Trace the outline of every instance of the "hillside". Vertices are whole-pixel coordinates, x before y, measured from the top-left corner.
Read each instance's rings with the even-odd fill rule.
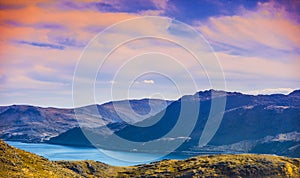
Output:
[[[92,105],[73,109],[51,108],[45,108],[34,106],[22,105],[0,106],[0,138],[6,140],[29,142],[41,142],[50,138],[58,135],[68,130],[79,126],[79,124],[83,127],[90,128],[99,127],[107,124],[123,122],[125,121],[131,124],[137,122],[141,121],[157,113],[165,108],[171,101],[167,101],[156,99],[143,99],[141,100],[125,100],[105,103],[101,105]],[[130,114],[131,108],[137,113],[135,114]],[[118,108],[118,114],[115,110],[114,107]],[[76,110],[77,118],[75,118],[75,112]],[[96,112],[93,108],[97,108]]]
[[[264,153],[281,155],[285,156],[300,157],[299,147],[300,141],[299,137],[300,129],[300,91],[295,91],[287,95],[280,94],[266,95],[246,95],[241,93],[210,90],[196,93],[195,95],[185,96],[169,105],[166,109],[154,116],[134,124],[136,125],[121,124],[119,129],[113,128],[116,135],[126,140],[135,141],[128,144],[111,135],[107,135],[99,134],[103,128],[92,129],[83,129],[77,128],[66,132],[56,137],[50,139],[49,143],[74,145],[78,146],[91,146],[88,140],[85,136],[94,139],[96,145],[106,149],[113,149],[129,151],[133,150],[150,152],[154,151],[168,152],[169,147],[184,139],[184,144],[179,147],[176,151],[181,152],[183,151],[195,154],[205,152],[217,152],[225,153],[229,152],[258,153]],[[199,141],[210,113],[212,98],[217,100],[226,95],[226,106],[222,121],[216,133],[207,146],[203,147],[198,146]],[[200,106],[195,126],[188,137],[183,133],[187,130],[188,123],[195,113],[187,109],[186,112],[181,113],[181,108],[184,104],[188,109],[198,105]],[[177,132],[172,135],[168,133],[176,124],[180,116],[183,120],[182,128],[180,130],[181,133]],[[138,125],[151,125],[148,127],[138,127]],[[167,134],[170,135],[166,138],[160,139]],[[274,139],[279,136],[281,139]],[[156,123],[152,125],[147,123]]]
[[[0,141],[0,177],[12,177],[10,178],[19,177],[52,177],[56,178],[67,177],[71,178],[76,177],[81,177],[74,173],[74,172],[44,158],[16,148],[10,146],[1,140]]]
[[[266,155],[226,155],[204,156],[195,157],[184,160],[165,160],[148,164],[126,167],[117,167],[108,165],[100,162],[90,161],[60,161],[52,162],[42,157],[15,148],[8,145],[4,142],[0,140],[0,177],[78,177],[156,177],[295,177],[295,178],[300,176],[300,159],[297,159]]]

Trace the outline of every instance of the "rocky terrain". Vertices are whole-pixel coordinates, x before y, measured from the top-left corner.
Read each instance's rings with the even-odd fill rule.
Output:
[[[300,159],[266,155],[253,155],[249,154],[235,155],[225,155],[203,156],[194,157],[184,160],[165,160],[136,166],[122,167],[111,166],[100,162],[90,161],[57,161],[53,162],[41,157],[10,146],[0,140],[0,177],[8,177],[12,178],[19,177],[52,177],[56,178],[65,177],[87,177],[91,178],[96,177],[293,177],[298,178],[300,175]]]

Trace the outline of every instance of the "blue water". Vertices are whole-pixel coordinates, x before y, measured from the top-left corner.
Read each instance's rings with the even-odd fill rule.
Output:
[[[10,145],[15,147],[44,157],[54,161],[55,160],[90,160],[99,161],[111,165],[122,166],[126,166],[142,164],[149,163],[154,161],[158,161],[164,159],[179,159],[179,160],[187,158],[189,156],[179,155],[169,155],[165,156],[161,155],[144,153],[124,152],[120,151],[113,151],[94,148],[78,147],[65,146],[40,143],[25,143],[19,142],[5,141]]]

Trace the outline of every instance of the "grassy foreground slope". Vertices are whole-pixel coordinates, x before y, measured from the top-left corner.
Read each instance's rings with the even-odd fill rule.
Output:
[[[0,141],[0,177],[38,177],[58,177],[56,178],[65,177],[81,177],[74,172],[59,165],[44,158],[16,148],[10,146],[1,140]]]
[[[138,177],[142,176],[169,177],[299,177],[300,175],[299,173],[300,159],[293,159],[289,158],[265,155],[251,155],[226,155],[204,156],[195,157],[185,160],[180,161],[174,160],[167,160],[153,163],[146,165],[140,165],[126,172],[120,173],[121,177]]]
[[[0,140],[0,177],[300,177],[300,158],[290,158],[266,155],[226,155],[204,156],[195,157],[185,160],[167,160],[135,166],[125,167],[121,167],[111,166],[100,162],[92,161],[60,161],[52,162],[44,158],[10,146]]]

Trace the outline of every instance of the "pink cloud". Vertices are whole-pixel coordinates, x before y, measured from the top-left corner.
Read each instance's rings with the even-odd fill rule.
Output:
[[[249,57],[233,55],[228,54],[221,52],[217,52],[216,54],[219,58],[222,65],[225,73],[225,77],[228,79],[235,79],[242,78],[247,79],[266,80],[283,80],[287,79],[292,80],[296,80],[300,78],[300,73],[298,72],[299,60],[299,55],[294,57],[290,57],[287,61],[271,60],[267,58],[255,57]]]
[[[168,0],[160,1],[152,0],[157,10],[145,10],[134,13],[121,13],[103,12],[92,9],[75,10],[71,8],[67,10],[57,8],[58,1],[44,1],[48,6],[38,6],[38,1],[9,1],[5,3],[23,8],[16,8],[0,10],[0,87],[1,91],[7,91],[7,98],[23,90],[38,90],[42,93],[43,101],[53,101],[50,97],[45,95],[50,89],[54,93],[51,97],[57,94],[71,93],[70,86],[67,90],[64,81],[72,82],[73,71],[84,46],[98,31],[118,22],[143,15],[162,15],[166,9],[176,11],[176,7],[167,5]],[[233,79],[238,78],[242,80],[251,79],[260,79],[264,81],[285,80],[298,80],[300,76],[296,66],[300,66],[299,55],[295,49],[299,49],[300,43],[300,29],[299,25],[285,9],[272,3],[260,3],[255,12],[243,10],[237,16],[229,16],[211,17],[204,25],[198,26],[200,31],[214,44],[236,47],[251,51],[254,57],[230,54],[226,51],[217,53],[223,66],[227,79]],[[136,40],[127,45],[122,46],[111,56],[113,60],[105,68],[107,72],[111,72],[121,64],[132,57],[142,53],[155,52],[171,56],[177,59],[179,64],[200,78],[205,76],[204,71],[199,69],[197,63],[190,54],[174,45],[159,43],[155,41],[140,41]],[[142,25],[133,27],[146,34],[156,34],[163,33],[170,34],[170,23],[160,24],[148,22]],[[125,25],[123,29],[107,35],[107,39],[101,39],[102,44],[111,43],[111,40],[126,39],[132,26]],[[270,58],[257,57],[258,52],[264,53],[265,48],[272,48],[272,52],[279,50],[289,51],[289,54]],[[161,66],[166,67],[165,71],[170,72],[179,79],[181,72],[168,63],[160,62]],[[31,42],[40,44],[63,45],[64,50],[41,47],[30,45]],[[123,5],[113,1],[106,1],[116,7]],[[200,45],[191,38],[190,45]],[[26,41],[26,44],[15,43],[17,41]],[[146,67],[146,63],[140,65],[140,69]],[[216,58],[210,58],[206,61],[212,61]],[[183,37],[178,34],[178,40]],[[53,81],[47,81],[49,77]]]
[[[300,39],[297,34],[300,34],[300,26],[297,22],[290,18],[289,14],[284,7],[272,2],[267,3],[259,3],[256,11],[241,10],[240,15],[230,16],[213,17],[209,18],[208,22],[198,28],[203,34],[207,38],[214,43],[219,43],[249,50],[259,50],[263,47],[272,48],[282,50],[292,51],[300,48]]]

